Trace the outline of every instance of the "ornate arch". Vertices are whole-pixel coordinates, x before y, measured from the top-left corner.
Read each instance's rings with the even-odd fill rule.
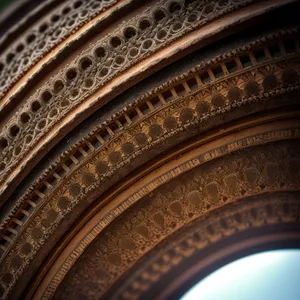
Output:
[[[171,275],[182,270],[189,280],[206,272],[208,262],[218,263],[204,254],[218,245],[224,250],[218,250],[224,257],[229,246],[243,244],[246,236],[253,236],[253,245],[264,247],[281,243],[299,244],[299,206],[298,199],[300,174],[299,63],[299,28],[296,13],[300,3],[292,1],[245,1],[241,0],[189,1],[74,1],[59,2],[52,0],[39,5],[17,24],[9,29],[0,42],[0,70],[3,80],[0,104],[1,127],[0,142],[1,241],[0,276],[0,293],[3,298],[52,299],[100,298],[119,299],[151,298],[156,292],[161,298],[170,297],[184,288]],[[277,25],[269,28],[267,21],[283,15]],[[191,262],[196,258],[201,266],[192,274]]]

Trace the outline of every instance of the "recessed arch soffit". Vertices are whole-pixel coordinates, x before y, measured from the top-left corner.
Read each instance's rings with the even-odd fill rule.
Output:
[[[77,215],[70,216],[76,211],[81,211],[95,200],[103,192],[121,176],[125,176],[133,168],[143,162],[140,158],[143,153],[147,153],[147,159],[151,159],[151,152],[155,147],[161,150],[169,147],[188,137],[224,122],[225,114],[228,121],[254,112],[265,110],[268,102],[268,109],[289,105],[298,101],[297,94],[299,86],[298,29],[294,28],[269,35],[211,60],[146,94],[102,124],[61,156],[51,168],[47,170],[17,203],[1,226],[1,232],[4,239],[2,245],[4,252],[1,259],[1,273],[6,274],[14,274],[11,281],[5,285],[6,293],[10,290],[39,250],[60,224],[68,218],[71,223]],[[294,129],[282,133],[282,139],[298,138],[297,123]],[[20,252],[24,247],[29,251],[25,254]],[[263,143],[268,137],[256,140]],[[13,227],[13,236],[9,233]],[[279,52],[273,51],[279,48]]]
[[[106,35],[100,34],[96,42],[89,43],[64,66],[54,67],[56,60],[53,56],[53,64],[54,70],[47,75],[43,74],[42,87],[33,89],[29,88],[42,72],[47,63],[42,64],[34,74],[27,76],[14,92],[13,96],[2,99],[3,106],[1,111],[5,112],[5,101],[15,99],[14,103],[20,103],[7,115],[2,115],[5,120],[2,124],[0,142],[1,152],[0,179],[2,198],[5,199],[13,191],[13,183],[19,183],[35,162],[41,158],[48,146],[52,147],[63,135],[85,117],[83,113],[89,114],[109,100],[127,86],[141,79],[147,71],[155,68],[166,59],[198,42],[206,36],[216,34],[225,26],[237,24],[271,8],[282,5],[281,0],[270,3],[259,2],[252,7],[252,1],[246,0],[215,1],[211,3],[204,1],[177,1],[153,1],[152,5],[143,5],[139,14]],[[222,21],[217,22],[217,27],[210,27],[214,20],[222,16]],[[24,98],[22,92],[28,86],[29,90]],[[226,18],[226,14],[234,14],[235,18]],[[6,74],[15,69],[10,67]],[[284,4],[292,1],[283,1]],[[65,47],[59,52],[69,48]],[[107,5],[112,4],[108,0]],[[22,98],[21,102],[16,101]]]

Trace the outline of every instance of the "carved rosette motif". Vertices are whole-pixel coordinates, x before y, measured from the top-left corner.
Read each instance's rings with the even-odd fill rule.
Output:
[[[178,39],[186,34],[226,13],[252,2],[248,0],[222,1],[216,0],[211,3],[204,1],[195,1],[186,7],[183,1],[161,1],[138,16],[129,21],[113,32],[101,39],[97,43],[89,45],[83,52],[48,81],[30,97],[26,100],[24,104],[4,126],[0,139],[1,150],[0,155],[1,164],[0,169],[2,189],[5,189],[5,181],[9,175],[32,148],[61,120],[87,98],[118,75]]]

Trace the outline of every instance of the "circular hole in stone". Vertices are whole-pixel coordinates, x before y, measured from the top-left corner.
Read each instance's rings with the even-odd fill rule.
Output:
[[[11,265],[15,270],[19,269],[22,264],[23,261],[19,255],[15,255],[11,260]]]
[[[60,19],[59,15],[54,15],[51,17],[51,21],[55,23],[56,22]]]
[[[22,150],[20,146],[17,146],[14,150],[14,155],[17,156],[21,153],[21,149]]]
[[[24,45],[23,44],[19,44],[16,49],[17,52],[19,53],[23,51],[24,49]]]
[[[29,136],[26,136],[25,142],[28,144],[32,141],[33,138],[32,135],[27,135]]]
[[[74,80],[77,76],[77,70],[74,68],[70,68],[72,69],[67,70],[66,74],[66,78],[70,81]]]
[[[26,40],[28,44],[32,43],[35,39],[37,37],[33,34],[32,34],[28,36]]]
[[[39,49],[43,49],[45,47],[46,43],[45,41],[41,41],[43,42],[39,43],[38,47]]]
[[[87,15],[88,13],[89,12],[85,9],[84,9],[80,11],[80,16],[83,17]]]
[[[70,93],[71,97],[72,99],[73,97],[73,99],[77,97],[79,93],[79,90],[75,89],[73,89],[73,91],[72,89]]]
[[[27,255],[31,252],[32,248],[33,248],[31,244],[27,242],[27,243],[24,244],[21,248],[21,252],[25,255]]]
[[[160,41],[161,40],[166,37],[167,33],[165,30],[160,30],[157,35],[157,37]]]
[[[71,10],[71,8],[70,7],[66,7],[62,10],[62,14],[67,15]]]
[[[43,129],[46,125],[46,120],[41,120],[38,124],[38,126],[37,124],[38,129]]]
[[[28,113],[24,112],[23,112],[20,117],[20,119],[21,123],[26,124],[30,119],[30,115]]]
[[[78,8],[82,5],[82,1],[76,1],[73,6],[76,10]]]
[[[44,101],[45,103],[49,102],[52,97],[52,95],[50,91],[46,90],[41,94],[41,98],[43,102]]]
[[[104,58],[106,54],[106,50],[102,47],[97,47],[99,48],[96,48],[94,52],[96,57],[99,58]]]
[[[16,125],[12,125],[14,126],[10,127],[10,133],[12,137],[16,137],[18,134],[20,130],[20,128]]]
[[[100,71],[100,76],[103,77],[107,75],[108,73],[108,68],[102,68]]]
[[[83,183],[87,186],[92,185],[95,181],[96,179],[94,174],[87,172],[83,174],[82,179]]]
[[[180,22],[176,23],[172,26],[173,30],[173,31],[177,31],[181,29],[182,27],[182,23],[178,23]]]
[[[120,56],[117,56],[115,60],[116,64],[118,65],[122,65],[125,61],[124,57]]]
[[[88,70],[92,65],[92,61],[89,57],[85,57],[81,59],[80,64],[81,69],[84,71]]]
[[[71,202],[69,198],[65,197],[61,197],[58,201],[58,207],[61,209],[67,209],[70,205]]]
[[[61,104],[61,108],[62,106],[63,108],[68,106],[70,103],[67,99],[63,99],[60,104]]]
[[[134,47],[135,48],[131,48],[129,52],[129,55],[132,57],[136,57],[138,54],[138,49]]]
[[[54,37],[59,37],[62,32],[62,30],[61,29],[57,29],[54,34],[56,36]]]
[[[147,49],[151,48],[152,44],[153,46],[153,41],[149,39],[147,41],[146,39],[143,43],[143,48],[147,50]]]
[[[125,38],[129,40],[130,39],[136,35],[136,31],[134,27],[127,27],[124,32],[124,34]]]
[[[116,48],[120,46],[121,44],[122,43],[120,38],[116,36],[114,37],[110,40],[110,43],[113,48]]]
[[[93,80],[90,78],[86,78],[84,84],[86,85],[84,86],[88,88],[92,87],[93,83]]]
[[[154,14],[154,18],[156,22],[158,22],[164,19],[166,15],[165,14],[163,10],[159,9],[155,11]]]
[[[38,240],[43,236],[43,232],[38,228],[33,228],[31,231],[31,235],[34,240]]]
[[[12,73],[17,73],[18,69],[18,66],[16,66],[12,69]]]
[[[204,9],[204,13],[207,14],[208,14],[212,13],[214,8],[212,4],[208,4]]]
[[[196,22],[198,18],[197,14],[193,13],[194,14],[189,15],[187,21],[188,23],[192,23]]]
[[[68,27],[72,27],[75,23],[75,20],[74,19],[70,19],[72,20],[68,21],[67,25]]]
[[[54,83],[53,90],[55,94],[56,92],[56,94],[60,92],[62,89],[63,91],[64,85],[64,84],[62,80],[58,80]]]
[[[70,194],[74,197],[78,196],[81,192],[81,188],[80,184],[76,183],[73,183],[75,184],[71,184],[69,187],[69,190]]]
[[[151,26],[151,24],[149,20],[145,19],[144,19],[140,21],[139,26],[140,30],[144,31],[145,30]]]
[[[42,33],[46,31],[48,27],[48,24],[44,23],[42,24],[41,24],[39,28],[39,32]]]
[[[176,2],[172,2],[169,6],[169,10],[172,14],[173,13],[180,11],[181,7],[180,3]]]
[[[14,59],[15,55],[12,53],[8,53],[10,54],[7,54],[6,58],[6,62],[9,63]]]

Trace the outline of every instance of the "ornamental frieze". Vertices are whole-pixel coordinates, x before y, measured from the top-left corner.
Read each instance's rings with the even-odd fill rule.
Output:
[[[8,186],[8,182],[12,180],[21,170],[21,165],[34,156],[35,147],[40,148],[44,142],[47,135],[57,135],[59,122],[69,122],[71,110],[75,117],[78,113],[79,105],[84,103],[87,98],[90,98],[103,87],[103,98],[107,97],[106,85],[131,67],[153,55],[190,32],[199,28],[225,14],[253,2],[248,0],[215,1],[210,3],[194,1],[186,6],[184,1],[161,1],[156,5],[147,9],[142,13],[95,43],[91,44],[72,61],[47,81],[28,98],[22,102],[24,103],[4,125],[0,139],[1,151],[0,155],[1,163],[0,169],[1,175],[0,182],[2,186],[0,191],[4,192]],[[90,100],[83,106],[88,107],[92,105]]]
[[[57,291],[57,299],[79,299],[81,294],[88,295],[89,299],[99,299],[120,276],[148,251],[163,240],[163,238],[170,235],[201,216],[205,216],[223,206],[228,206],[239,199],[247,198],[254,195],[286,190],[298,190],[300,181],[300,171],[294,172],[294,168],[300,167],[299,141],[292,144],[287,141],[252,148],[214,160],[190,171],[178,177],[150,193],[120,216],[118,222],[114,222],[105,229],[90,245],[79,259],[74,268],[70,270],[66,278],[62,289]],[[240,231],[245,226],[255,226],[256,222],[261,223],[266,219],[271,223],[282,217],[287,222],[299,219],[299,203],[295,198],[284,211],[279,200],[270,212],[264,210],[268,203],[259,204],[256,212],[251,216],[247,214],[241,218],[251,217],[248,222],[239,221],[238,217],[232,220],[227,219],[229,230],[224,235],[229,235],[230,231],[237,227]],[[209,233],[209,241],[214,241],[221,238],[226,227],[222,228],[218,222]],[[43,299],[50,299],[53,290],[50,285],[47,293],[43,295]],[[140,290],[134,285],[134,292],[131,296],[135,299],[135,292]],[[206,243],[205,239],[201,239],[202,248]],[[230,226],[228,222],[234,222],[235,226]],[[234,209],[228,213],[235,215]],[[266,213],[271,213],[269,217],[265,218]],[[53,284],[57,283],[57,279],[53,279]],[[167,265],[171,264],[173,260],[169,260]],[[255,205],[248,202],[250,207]],[[163,265],[160,271],[164,272]],[[123,299],[132,299],[128,296]]]
[[[256,242],[267,248],[274,242],[278,245],[300,245],[300,207],[298,201],[300,182],[300,42],[298,14],[300,3],[295,0],[262,1],[258,0],[85,0],[48,0],[42,3],[37,0],[24,0],[9,12],[0,13],[1,34],[0,49],[0,299],[154,299],[168,299],[178,292],[183,278],[182,287],[192,278],[192,272],[201,277],[201,264],[215,264],[217,256],[225,259],[241,250],[250,251]],[[199,266],[191,261],[198,258]]]

